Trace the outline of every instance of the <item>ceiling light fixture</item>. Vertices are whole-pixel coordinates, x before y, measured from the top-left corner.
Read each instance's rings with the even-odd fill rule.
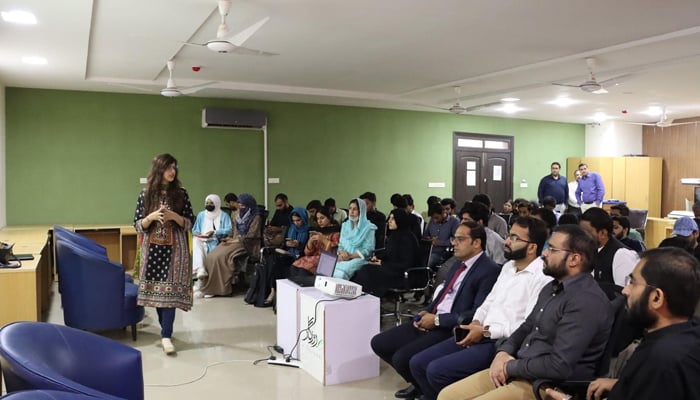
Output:
[[[645,111],[641,113],[644,114],[651,116],[655,116],[654,117],[662,115],[663,111],[662,107],[658,106],[651,106]]]
[[[11,23],[32,25],[37,23],[35,15],[30,12],[18,10],[13,10],[8,12],[4,11],[0,12],[3,20]]]
[[[47,59],[43,57],[33,56],[29,56],[25,57],[22,57],[21,61],[24,63],[34,65],[43,65],[47,64]]]
[[[593,117],[593,118],[597,123],[601,123],[606,121],[610,119],[611,117],[606,115],[604,112],[596,112]]]
[[[524,110],[513,103],[506,103],[498,110],[508,114],[513,114],[519,111]]]
[[[516,102],[521,100],[519,98],[511,97],[505,97],[507,98],[502,98],[501,101],[506,102]]]
[[[564,108],[577,103],[577,101],[572,99],[568,97],[559,97],[554,100],[548,102],[548,104],[556,105],[556,106]]]

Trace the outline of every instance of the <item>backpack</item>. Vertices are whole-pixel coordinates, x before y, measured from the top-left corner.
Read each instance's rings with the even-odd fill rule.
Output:
[[[271,291],[271,269],[268,265],[256,262],[253,277],[250,283],[250,286],[243,300],[248,304],[252,304],[256,307],[266,307],[265,302]]]

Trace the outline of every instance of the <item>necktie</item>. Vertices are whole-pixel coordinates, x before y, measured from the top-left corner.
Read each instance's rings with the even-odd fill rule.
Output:
[[[447,294],[451,292],[455,283],[457,279],[466,268],[466,262],[462,262],[456,271],[449,283],[445,286],[443,291],[439,299],[435,304],[434,308],[433,313],[435,313],[439,304],[443,301]]]

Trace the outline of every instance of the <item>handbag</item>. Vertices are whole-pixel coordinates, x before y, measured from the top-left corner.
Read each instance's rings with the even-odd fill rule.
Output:
[[[15,261],[15,259],[12,250],[14,244],[10,244],[2,242],[0,242],[0,263],[7,265],[11,263],[9,262]]]

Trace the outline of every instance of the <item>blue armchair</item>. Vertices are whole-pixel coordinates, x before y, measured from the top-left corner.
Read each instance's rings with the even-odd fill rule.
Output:
[[[56,253],[61,285],[61,298],[65,325],[72,327],[85,330],[95,331],[119,328],[132,327],[132,338],[136,341],[136,324],[144,318],[144,308],[137,305],[138,288],[134,283],[125,282],[123,267],[91,252],[67,240],[56,240]]]
[[[0,400],[93,400],[97,399],[96,397],[75,393],[61,391],[47,390],[24,390],[13,392],[1,397]]]
[[[7,392],[33,389],[62,391],[91,396],[101,399],[119,399],[142,400],[144,396],[143,373],[141,355],[139,351],[116,341],[87,332],[60,325],[38,322],[15,322],[7,325],[0,329],[0,363]]]

